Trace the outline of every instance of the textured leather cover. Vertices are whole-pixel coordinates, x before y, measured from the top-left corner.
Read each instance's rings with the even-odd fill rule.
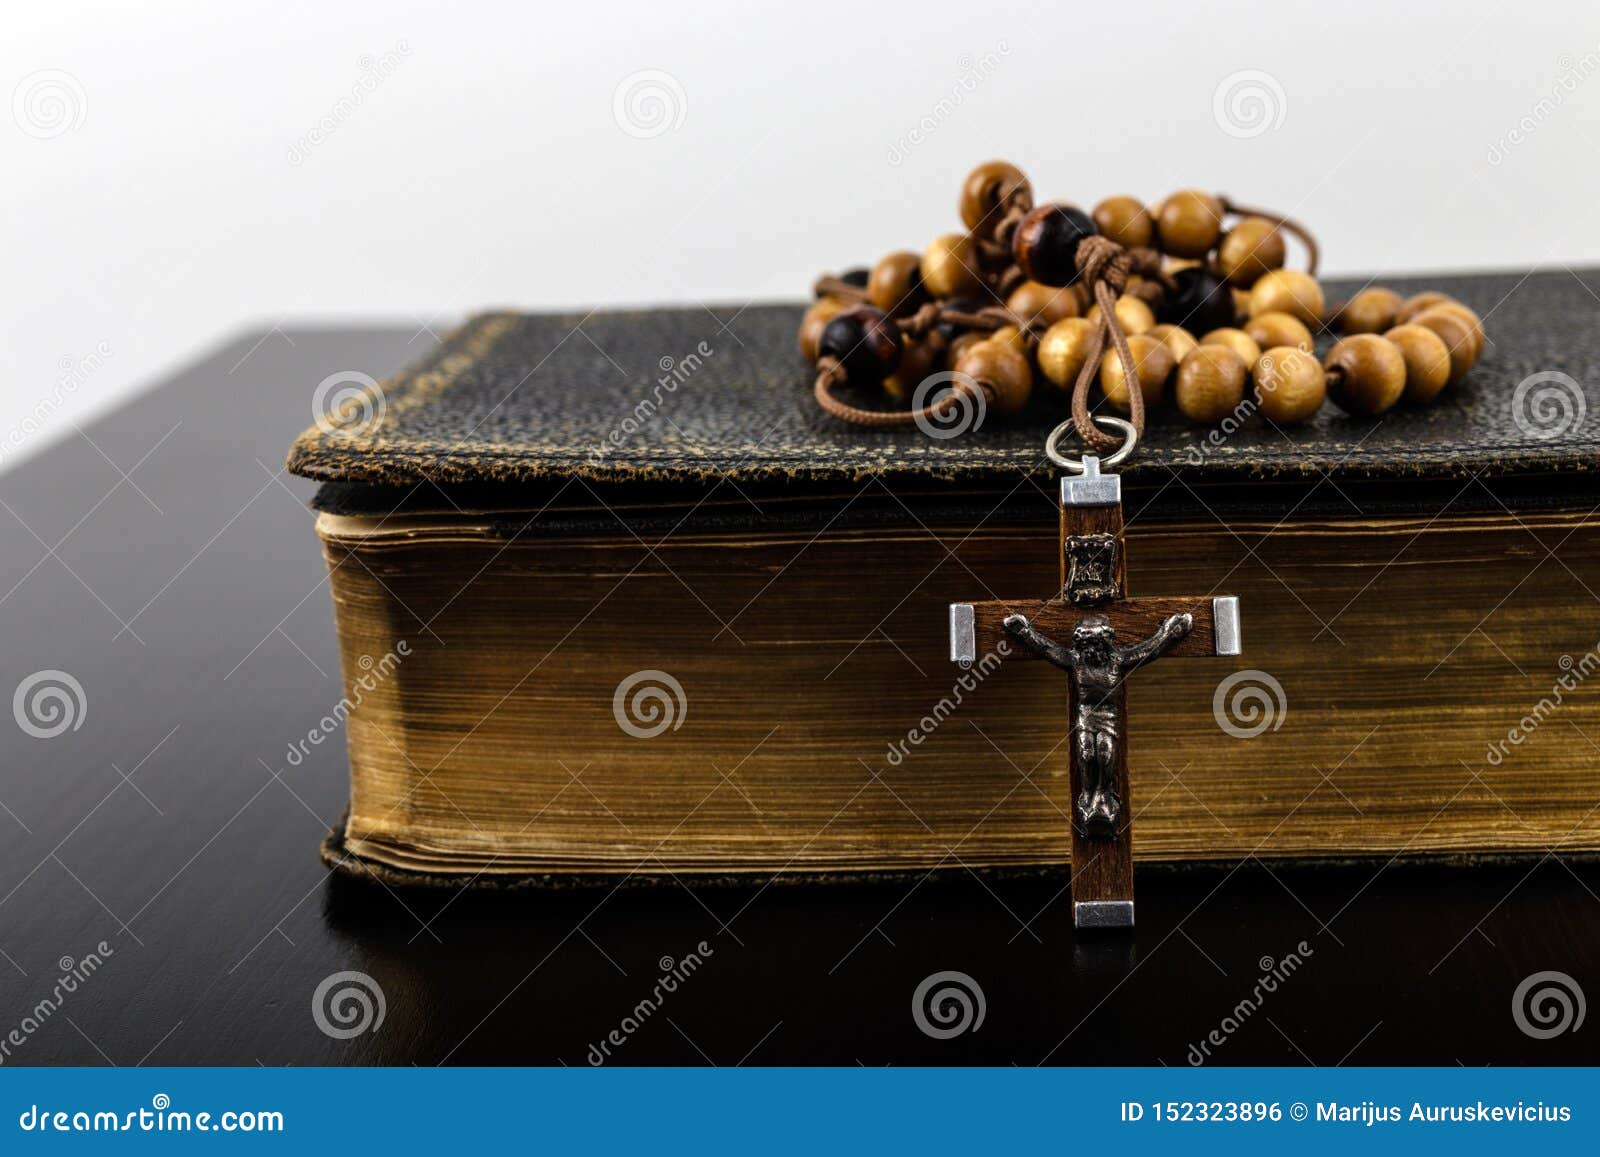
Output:
[[[1043,480],[1055,474],[1040,452],[1045,433],[1066,414],[1066,396],[1044,384],[1026,413],[941,442],[915,429],[865,432],[822,415],[811,396],[812,375],[794,346],[800,304],[559,314],[485,313],[466,322],[419,364],[385,383],[381,421],[354,434],[308,429],[290,450],[289,469],[306,477],[378,488],[465,487],[482,497],[574,478],[625,488],[720,481],[777,484],[792,492],[835,493],[867,477],[916,482],[943,492],[1014,487],[1025,474]],[[1377,419],[1351,418],[1329,405],[1307,425],[1279,430],[1258,416],[1207,450],[1208,428],[1190,425],[1168,408],[1154,417],[1140,452],[1123,471],[1132,484],[1163,485],[1176,473],[1187,483],[1379,478],[1445,479],[1476,474],[1544,476],[1555,490],[1588,484],[1571,476],[1600,464],[1600,333],[1600,270],[1379,279],[1402,290],[1438,287],[1481,313],[1489,339],[1474,372],[1430,406],[1398,409]],[[1583,385],[1588,416],[1557,437],[1542,437],[1512,413],[1517,385],[1540,371],[1561,371]],[[1337,300],[1363,283],[1330,283],[1329,300]]]

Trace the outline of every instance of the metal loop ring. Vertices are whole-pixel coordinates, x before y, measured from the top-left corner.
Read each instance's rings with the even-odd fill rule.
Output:
[[[1098,414],[1093,416],[1093,422],[1111,432],[1120,432],[1125,438],[1124,443],[1107,457],[1101,458],[1098,463],[1102,469],[1117,466],[1131,455],[1139,440],[1139,433],[1130,421],[1112,415]],[[1057,466],[1075,474],[1083,474],[1085,467],[1082,458],[1075,460],[1062,454],[1057,446],[1062,436],[1075,428],[1072,420],[1068,419],[1054,428],[1046,440],[1045,451],[1048,459]]]

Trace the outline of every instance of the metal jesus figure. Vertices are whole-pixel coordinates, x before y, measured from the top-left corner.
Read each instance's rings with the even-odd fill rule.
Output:
[[[1079,822],[1091,838],[1113,838],[1124,808],[1113,778],[1120,757],[1125,716],[1120,689],[1126,677],[1143,665],[1162,656],[1191,632],[1194,617],[1186,612],[1169,616],[1152,636],[1130,646],[1118,647],[1110,621],[1098,613],[1081,619],[1073,629],[1071,647],[1064,646],[1039,633],[1022,614],[1010,614],[1001,622],[1008,635],[1070,674],[1075,716],[1073,729],[1074,757],[1083,771],[1083,784],[1075,802]]]
[[[1061,587],[1056,597],[1033,603],[1002,602],[958,603],[950,606],[951,658],[968,664],[1010,640],[1009,659],[1042,657],[1068,673],[1072,737],[1068,747],[1074,820],[1071,826],[1071,884],[1074,924],[1081,929],[1133,926],[1132,820],[1127,759],[1126,680],[1135,670],[1164,656],[1240,655],[1239,600],[1230,596],[1126,598],[1120,477],[1100,474],[1098,458],[1085,454],[1081,463],[1066,463],[1081,474],[1062,478],[1060,514]]]

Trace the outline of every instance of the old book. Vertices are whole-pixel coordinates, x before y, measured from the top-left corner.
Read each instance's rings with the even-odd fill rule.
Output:
[[[1070,853],[1065,679],[1043,663],[950,662],[947,604],[1056,587],[1054,475],[1040,448],[1065,399],[1041,389],[1027,416],[950,439],[845,428],[817,413],[794,341],[798,305],[554,315],[485,314],[468,321],[424,361],[295,443],[290,468],[326,483],[317,498],[346,679],[352,803],[326,854],[341,867],[405,879],[554,880],[699,874],[776,876],[1062,866]],[[1484,315],[1491,341],[1472,375],[1437,405],[1358,420],[1327,409],[1309,425],[1278,431],[1257,416],[1215,432],[1162,413],[1123,476],[1128,564],[1140,595],[1236,594],[1245,613],[1241,656],[1153,665],[1128,686],[1134,854],[1141,861],[1563,852],[1600,849],[1600,668],[1600,529],[1593,475],[1600,447],[1584,383],[1600,376],[1592,320],[1600,273],[1429,279]]]

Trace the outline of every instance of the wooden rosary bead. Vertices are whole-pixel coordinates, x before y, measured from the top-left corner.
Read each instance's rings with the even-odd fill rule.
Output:
[[[1358,334],[1341,339],[1330,351],[1324,361],[1330,394],[1334,402],[1349,413],[1360,416],[1376,416],[1393,408],[1405,391],[1407,372],[1404,357],[1396,345],[1375,334]]]
[[[913,313],[927,298],[920,273],[921,259],[918,254],[908,251],[898,251],[886,255],[871,270],[867,287],[868,299],[875,307],[891,315],[903,315]]]
[[[840,280],[857,288],[866,288],[870,277],[870,270],[864,267],[853,267],[840,274]]]
[[[1130,335],[1146,333],[1156,325],[1155,314],[1142,299],[1126,294],[1117,298],[1115,305],[1115,315],[1125,334]],[[1100,308],[1097,304],[1090,309],[1087,317],[1092,322],[1098,322],[1100,315]]]
[[[938,360],[938,346],[932,341],[908,341],[903,341],[899,361],[894,371],[884,379],[883,388],[889,396],[900,402],[910,402],[918,385],[932,373]]]
[[[969,376],[987,389],[990,394],[988,408],[1001,416],[1013,415],[1026,405],[1032,389],[1032,372],[1026,357],[1009,343],[985,339],[967,349],[954,367],[954,373]]]
[[[1476,312],[1458,301],[1451,299],[1430,307],[1430,311],[1442,311],[1455,314],[1467,322],[1472,332],[1474,345],[1473,352],[1474,363],[1480,355],[1486,339],[1481,320]]]
[[[1451,361],[1449,384],[1456,384],[1469,372],[1476,361],[1476,344],[1471,324],[1458,313],[1437,307],[1424,310],[1412,317],[1408,324],[1420,325],[1433,331],[1445,342]]]
[[[1180,326],[1169,324],[1159,324],[1147,331],[1147,335],[1162,342],[1173,357],[1175,363],[1180,363],[1199,344],[1191,333]]]
[[[1267,349],[1252,369],[1259,409],[1266,418],[1279,425],[1298,423],[1315,415],[1326,397],[1327,387],[1325,371],[1312,353],[1293,347],[1275,347]]]
[[[1119,195],[1106,198],[1094,207],[1091,216],[1099,234],[1127,248],[1146,247],[1151,244],[1155,229],[1153,218],[1142,202],[1131,196]]]
[[[1399,324],[1408,323],[1418,314],[1437,305],[1446,303],[1454,300],[1448,295],[1438,291],[1425,291],[1405,299],[1401,304],[1395,316],[1395,322]]]
[[[1037,327],[1045,328],[1062,319],[1079,316],[1079,297],[1071,288],[1051,287],[1035,281],[1023,281],[1008,298],[1005,306],[1014,316]]]
[[[1231,349],[1240,357],[1246,367],[1253,366],[1260,358],[1262,351],[1261,346],[1242,329],[1226,327],[1214,330],[1202,336],[1199,340],[1200,346],[1221,345]]]
[[[1340,310],[1338,321],[1339,328],[1346,334],[1380,333],[1393,327],[1402,304],[1402,299],[1392,290],[1379,287],[1374,287],[1358,291]]]
[[[1204,258],[1220,237],[1224,215],[1221,204],[1216,197],[1203,191],[1190,189],[1173,193],[1163,202],[1156,220],[1161,247],[1166,253],[1182,258]]]
[[[1297,347],[1309,351],[1315,347],[1312,333],[1301,321],[1287,313],[1275,311],[1261,314],[1250,319],[1242,328],[1263,351],[1274,347],[1285,346]]]
[[[1006,325],[997,328],[990,333],[987,341],[1008,345],[1027,356],[1028,352],[1028,347],[1020,329],[1014,325]]]
[[[1192,421],[1210,424],[1217,422],[1235,411],[1243,400],[1249,372],[1249,364],[1232,349],[1219,344],[1197,345],[1179,364],[1176,375],[1175,396],[1179,410]]]
[[[1172,356],[1163,343],[1145,334],[1128,336],[1129,351],[1132,355],[1140,389],[1147,409],[1156,407],[1161,401],[1167,380],[1174,367]],[[1103,393],[1110,404],[1124,414],[1130,412],[1129,386],[1122,362],[1115,349],[1108,344],[1102,358],[1099,376]]]
[[[1250,217],[1239,222],[1223,236],[1218,248],[1217,265],[1219,272],[1232,285],[1248,288],[1265,273],[1283,266],[1287,256],[1286,243],[1276,224],[1264,218]]]
[[[1249,291],[1234,287],[1230,289],[1230,294],[1233,305],[1235,323],[1241,322],[1249,318]]]
[[[973,241],[969,235],[952,233],[940,236],[931,243],[921,258],[920,267],[922,281],[928,292],[939,299],[982,294],[985,287],[979,272],[979,265]]]
[[[970,230],[981,230],[986,233],[996,224],[1001,212],[1000,206],[1022,194],[1031,202],[1031,185],[1020,169],[1008,162],[996,160],[979,165],[970,172],[965,180],[959,202],[959,210],[964,225]]]
[[[1280,269],[1264,274],[1251,289],[1250,316],[1254,317],[1269,312],[1285,312],[1311,327],[1320,326],[1325,303],[1321,287],[1313,277],[1299,270]]]
[[[815,362],[819,354],[818,347],[822,332],[828,322],[848,307],[849,303],[837,298],[823,297],[814,302],[805,312],[799,329],[798,342],[801,355],[809,362]]]
[[[1423,326],[1409,323],[1387,330],[1382,336],[1400,351],[1406,365],[1406,379],[1404,400],[1415,403],[1428,403],[1448,384],[1452,367],[1448,348],[1442,338],[1432,330]]]
[[[946,364],[953,369],[965,352],[975,345],[987,340],[989,336],[985,331],[968,330],[958,335],[951,341],[946,356]]]
[[[818,345],[819,355],[834,358],[840,362],[850,385],[862,388],[878,386],[897,366],[901,350],[900,332],[882,311],[867,305],[857,305],[833,317],[823,329]]]
[[[1087,318],[1065,318],[1050,326],[1041,338],[1036,353],[1036,358],[1040,371],[1049,382],[1063,390],[1071,390],[1086,360],[1094,325]]]
[[[1236,319],[1232,294],[1219,278],[1201,266],[1196,265],[1180,269],[1171,275],[1173,284],[1162,305],[1162,321],[1179,325],[1193,332],[1204,332],[1232,325]]]
[[[1061,202],[1036,207],[1020,223],[1013,236],[1013,256],[1028,278],[1052,286],[1068,286],[1080,279],[1076,261],[1079,242],[1096,232],[1093,220],[1076,207]]]

